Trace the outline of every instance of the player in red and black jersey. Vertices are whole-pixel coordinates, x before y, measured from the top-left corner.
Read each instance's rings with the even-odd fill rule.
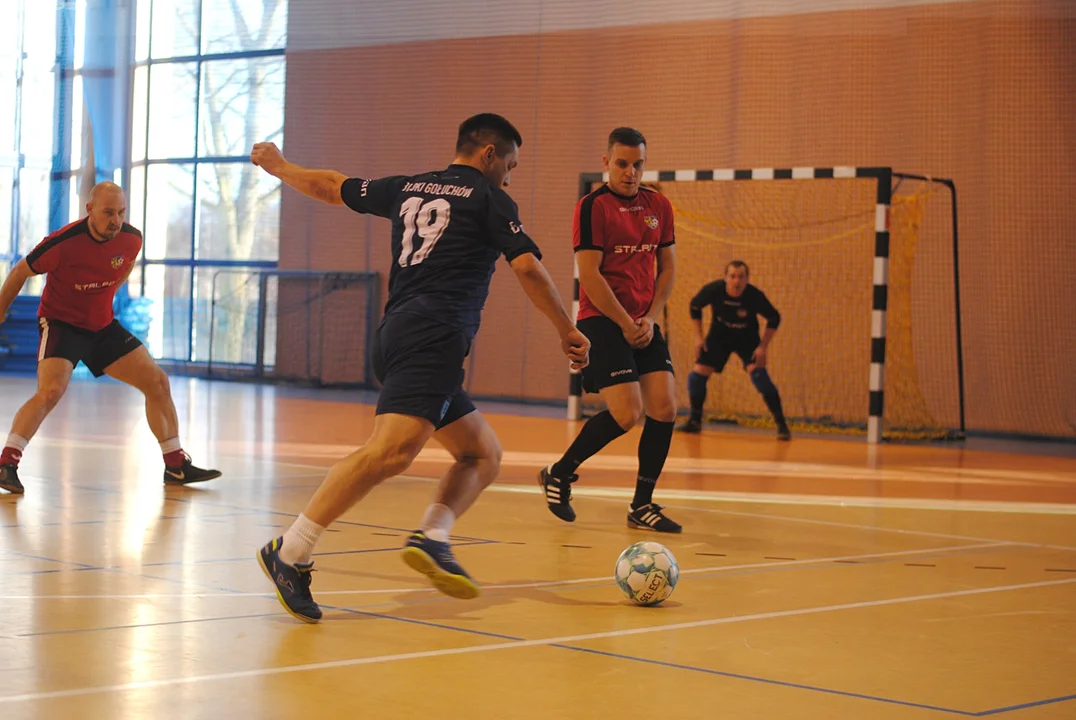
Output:
[[[140,231],[125,222],[126,198],[123,189],[111,182],[101,182],[90,191],[86,217],[50,234],[13,268],[0,289],[0,318],[6,318],[9,307],[31,275],[47,274],[39,306],[38,391],[18,411],[0,458],[0,487],[16,495],[25,492],[16,472],[25,447],[66,391],[75,366],[82,361],[96,378],[106,374],[138,389],[145,395],[147,418],[151,429],[160,444],[165,461],[164,482],[169,485],[181,485],[220,477],[220,471],[197,468],[182,449],[178,434],[178,420],[166,374],[158,367],[140,341],[113,317],[113,302],[117,289],[128,279],[143,244]]]
[[[666,516],[651,497],[669,451],[676,411],[672,361],[659,322],[673,286],[675,269],[673,210],[666,197],[640,184],[646,163],[646,140],[638,130],[621,127],[610,132],[604,164],[609,174],[608,182],[579,201],[574,218],[573,241],[581,288],[578,327],[592,342],[590,365],[582,371],[585,390],[600,393],[608,408],[589,419],[561,459],[539,473],[549,510],[561,520],[574,521],[576,515],[570,503],[571,484],[578,480],[577,467],[635,425],[646,414],[639,446],[639,464],[635,492],[627,517],[628,527],[671,533],[682,532],[681,526]]]
[[[708,379],[714,372],[721,373],[732,353],[738,355],[753,384],[762,396],[776,423],[780,440],[789,440],[791,436],[784,414],[780,395],[767,370],[767,348],[780,323],[781,316],[764,293],[749,282],[749,268],[743,261],[735,260],[726,265],[724,278],[705,285],[690,302],[689,312],[695,332],[696,362],[687,380],[691,406],[690,419],[676,429],[682,432],[700,433]],[[704,338],[702,330],[702,311],[709,305],[712,315],[709,331]],[[759,315],[766,319],[766,328],[760,332]]]

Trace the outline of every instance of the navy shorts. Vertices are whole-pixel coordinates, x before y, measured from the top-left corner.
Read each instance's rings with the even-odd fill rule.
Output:
[[[716,335],[710,334],[706,339],[706,347],[695,362],[713,368],[715,372],[721,372],[732,354],[736,354],[741,360],[745,368],[753,362],[754,353],[760,343],[760,338],[757,334],[743,335],[736,333],[721,333]]]
[[[95,377],[101,377],[108,366],[140,347],[142,343],[115,319],[103,329],[97,331],[89,330],[49,318],[39,317],[39,344],[38,361],[50,358],[65,358],[75,367],[81,360]]]
[[[374,373],[381,385],[376,414],[392,413],[424,418],[440,429],[477,409],[462,387],[464,376],[463,364],[470,348],[470,340],[463,332],[428,317],[406,313],[387,314],[376,332],[372,348]]]
[[[613,385],[639,381],[640,376],[659,371],[674,372],[668,347],[659,327],[655,324],[651,343],[643,349],[633,349],[615,322],[603,315],[578,320],[577,327],[591,342],[590,363],[582,372],[584,390],[593,394]]]

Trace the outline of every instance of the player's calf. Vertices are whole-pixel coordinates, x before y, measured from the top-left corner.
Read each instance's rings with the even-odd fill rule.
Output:
[[[783,410],[782,404],[778,390],[768,375],[766,368],[755,368],[749,372],[751,381],[762,396],[778,427],[778,440],[789,440],[791,436]]]

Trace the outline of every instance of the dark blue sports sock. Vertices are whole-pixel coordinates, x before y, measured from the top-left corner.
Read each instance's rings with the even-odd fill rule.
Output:
[[[776,423],[780,426],[787,424],[778,390],[770,378],[765,368],[756,368],[750,372],[751,381],[762,396]]]
[[[691,371],[688,377],[688,387],[691,406],[691,420],[701,423],[703,407],[706,399],[707,391],[708,376],[701,375]]]

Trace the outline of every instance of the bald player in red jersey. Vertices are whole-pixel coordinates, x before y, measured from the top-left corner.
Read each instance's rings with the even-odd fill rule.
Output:
[[[0,488],[17,495],[25,492],[18,475],[18,465],[27,444],[66,391],[75,366],[82,361],[95,377],[108,375],[140,390],[145,396],[147,421],[162,449],[165,464],[164,481],[166,485],[182,485],[220,477],[220,471],[197,468],[182,449],[178,435],[178,420],[166,374],[157,366],[142,343],[113,317],[113,302],[117,289],[128,279],[142,246],[142,232],[125,222],[126,202],[125,192],[113,182],[101,182],[92,189],[86,207],[88,216],[49,235],[12,269],[0,289],[0,318],[5,318],[12,302],[31,275],[48,274],[39,305],[38,391],[16,413],[8,438],[0,456]]]
[[[623,127],[612,130],[603,162],[610,178],[606,184],[580,200],[575,210],[573,239],[581,289],[577,326],[591,341],[590,364],[583,371],[584,390],[600,393],[608,408],[588,420],[561,459],[538,474],[550,511],[563,521],[574,522],[575,512],[571,505],[571,484],[578,480],[577,467],[633,427],[646,414],[638,449],[639,464],[635,492],[626,520],[629,527],[665,533],[681,533],[682,527],[664,514],[662,506],[653,503],[653,492],[668,455],[676,412],[673,365],[658,322],[673,288],[675,271],[674,220],[671,204],[662,194],[640,185],[646,162],[646,140],[638,130]]]

